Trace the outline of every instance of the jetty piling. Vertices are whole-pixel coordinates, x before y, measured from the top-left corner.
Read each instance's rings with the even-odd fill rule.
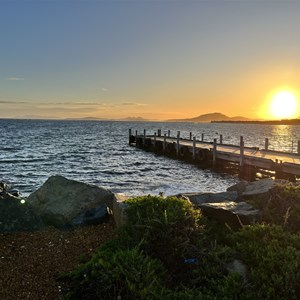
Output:
[[[265,150],[268,150],[269,144],[269,139],[267,138],[265,138]]]
[[[192,154],[193,160],[195,160],[196,152],[196,138],[194,135],[193,140],[193,147]]]
[[[219,135],[219,139],[215,138],[212,142],[204,141],[204,133],[201,134],[201,140],[197,140],[190,131],[188,138],[182,138],[179,130],[176,136],[172,138],[170,130],[166,131],[162,134],[160,128],[153,134],[146,134],[145,128],[143,134],[139,135],[137,129],[134,136],[132,132],[129,128],[129,145],[133,145],[148,151],[151,151],[171,157],[192,162],[203,167],[209,166],[224,171],[232,172],[232,170],[236,170],[241,177],[248,180],[252,180],[257,176],[270,176],[278,178],[287,178],[290,180],[300,179],[300,141],[298,141],[297,153],[272,150],[269,149],[269,139],[265,138],[265,144],[263,150],[258,147],[246,147],[244,141],[244,137],[240,135],[240,141],[239,145],[225,144],[223,140],[223,135]]]

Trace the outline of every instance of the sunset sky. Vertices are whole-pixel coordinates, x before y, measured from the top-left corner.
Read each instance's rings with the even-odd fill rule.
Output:
[[[270,112],[270,102],[276,93],[287,90],[300,102],[300,1],[228,1],[224,0],[214,1],[169,1],[85,0],[18,0],[12,1],[0,0],[0,22],[1,32],[0,55],[0,117],[49,118],[80,118],[84,117],[117,118],[136,116],[152,119],[188,118],[211,112],[221,112],[229,116],[241,115],[252,118],[275,118]],[[300,110],[297,106],[294,110],[294,116],[300,116]]]

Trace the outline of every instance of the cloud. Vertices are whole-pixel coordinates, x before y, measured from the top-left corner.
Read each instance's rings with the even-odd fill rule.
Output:
[[[126,106],[147,106],[147,104],[140,103],[130,102],[124,102],[119,105]]]
[[[19,81],[26,80],[22,77],[16,77],[12,76],[14,77],[8,77],[7,80],[12,81]]]
[[[37,104],[42,105],[54,105],[65,106],[63,105],[70,106],[89,106],[106,107],[116,107],[113,105],[105,103],[93,102],[75,102],[69,101],[67,102],[40,102]]]
[[[0,99],[0,104],[23,104],[28,102],[20,101],[1,101]]]
[[[109,90],[106,88],[102,87],[101,89],[103,92],[107,92]]]

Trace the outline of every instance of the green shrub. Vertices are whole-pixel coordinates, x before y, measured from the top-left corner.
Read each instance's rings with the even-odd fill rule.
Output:
[[[271,192],[269,199],[262,199],[262,198],[250,201],[253,205],[263,211],[263,220],[268,223],[273,224],[281,225],[291,231],[296,232],[300,231],[300,185],[283,185],[275,187]]]
[[[242,259],[247,265],[249,269],[249,279],[251,286],[248,293],[248,299],[254,299],[250,297],[257,299],[300,299],[300,236],[286,232],[281,226],[257,225],[253,226],[246,226],[239,232],[235,234],[234,241],[235,247]]]
[[[162,279],[165,274],[165,270],[161,262],[143,254],[138,248],[134,248],[129,250],[118,250],[114,253],[108,249],[100,249],[96,255],[92,259],[89,263],[69,275],[69,279],[72,283],[69,288],[74,292],[69,292],[68,299],[115,299],[119,296],[123,299],[143,299],[152,294],[152,291],[158,288]]]
[[[137,243],[141,243],[144,250],[148,253],[166,261],[169,257],[181,256],[185,249],[189,244],[194,232],[201,230],[200,225],[202,218],[200,210],[195,210],[190,202],[174,197],[169,197],[165,198],[158,196],[150,196],[138,197],[125,201],[129,205],[126,211],[128,222],[127,230],[130,232],[130,235],[135,237]]]
[[[128,224],[120,229],[116,238],[103,245],[90,261],[71,273],[67,275],[69,286],[67,299],[116,299],[120,296],[122,300],[130,299],[165,300],[237,300],[300,299],[300,236],[287,231],[281,226],[259,225],[245,226],[236,233],[225,227],[204,219],[199,210],[195,210],[188,201],[171,197],[145,196],[127,200],[128,206],[127,212]],[[246,264],[248,271],[246,275],[246,279],[239,274],[229,271],[226,265],[235,259],[239,259]]]

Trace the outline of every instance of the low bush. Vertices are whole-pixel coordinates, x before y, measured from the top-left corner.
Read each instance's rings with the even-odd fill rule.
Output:
[[[300,299],[300,236],[286,232],[281,226],[269,225],[255,225],[251,226],[246,226],[240,231],[233,236],[233,245],[243,261],[246,263],[249,269],[249,287],[247,295],[247,299]]]
[[[191,240],[195,234],[202,233],[203,223],[203,219],[200,210],[195,210],[190,202],[174,197],[146,196],[144,197],[138,197],[125,201],[129,205],[126,211],[128,222],[127,226],[124,230],[128,236],[134,237],[135,243],[140,245],[143,250],[148,254],[152,256],[160,259],[165,263],[168,268],[178,269],[179,265],[182,265],[183,257],[187,250],[191,244]]]
[[[300,299],[300,235],[288,232],[281,226],[269,225],[257,225],[245,226],[237,232],[207,220],[188,201],[171,197],[145,196],[127,200],[128,206],[127,212],[129,224],[119,229],[117,237],[102,246],[89,262],[63,277],[68,286],[66,299],[103,299],[192,300],[237,300]],[[238,259],[243,264],[246,270],[246,275],[227,267],[230,263]]]
[[[104,248],[99,250],[92,260],[79,269],[66,276],[71,283],[69,287],[70,292],[67,295],[66,299],[117,299],[130,299],[143,298],[152,294],[152,291],[158,288],[162,279],[165,274],[165,268],[161,262],[146,255],[137,248],[126,250],[117,250],[114,252]]]
[[[268,223],[273,224],[281,225],[287,229],[293,232],[300,232],[300,185],[288,184],[290,185],[281,185],[276,187],[272,190],[269,198],[267,199],[260,198],[251,201],[251,204],[258,208],[262,210],[263,214],[263,220]]]

